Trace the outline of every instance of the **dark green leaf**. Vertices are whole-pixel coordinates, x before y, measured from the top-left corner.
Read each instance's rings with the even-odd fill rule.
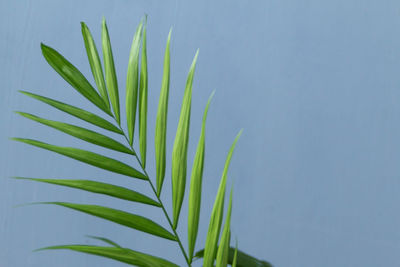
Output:
[[[173,214],[173,225],[175,229],[177,228],[180,213],[185,191],[186,181],[187,159],[187,152],[189,141],[189,132],[191,108],[192,88],[194,73],[198,55],[198,51],[197,51],[190,68],[186,84],[181,111],[172,153],[172,172],[171,176],[172,180]]]
[[[143,203],[159,207],[161,206],[158,202],[144,195],[132,190],[122,187],[100,182],[88,180],[82,180],[60,179],[44,179],[34,178],[14,177],[20,179],[24,179],[64,186],[75,188],[95,193],[102,194],[130,201]]]
[[[166,260],[146,254],[124,248],[110,247],[91,246],[85,245],[64,245],[62,246],[53,246],[40,249],[41,250],[67,249],[71,250],[104,257],[119,261],[131,265],[143,267],[180,267]]]
[[[134,155],[131,149],[126,147],[120,143],[102,134],[80,127],[73,125],[45,119],[27,113],[21,112],[16,112],[25,117],[43,124],[56,129],[73,136],[91,143],[104,147],[121,152]]]
[[[25,143],[45,149],[77,160],[88,164],[94,166],[117,173],[136,178],[147,180],[146,176],[135,169],[121,162],[114,159],[110,158],[88,151],[80,149],[68,147],[62,147],[49,144],[35,140],[18,138],[13,138],[13,140],[19,141]]]
[[[94,114],[79,108],[49,98],[28,92],[24,91],[19,91],[22,93],[33,98],[43,102],[56,108],[71,115],[90,123],[97,126],[116,133],[123,134],[123,132],[111,123],[104,119]]]
[[[98,217],[114,222],[121,225],[154,235],[167,239],[171,240],[176,241],[175,236],[169,232],[164,228],[151,220],[144,217],[123,211],[102,206],[94,205],[77,204],[73,203],[59,202],[45,202],[44,204],[53,204],[69,208]]]
[[[57,72],[72,86],[80,93],[90,101],[102,110],[108,114],[112,115],[101,97],[78,69],[74,66],[55,50],[54,49],[43,44],[41,44],[42,52],[46,60],[53,68]]]

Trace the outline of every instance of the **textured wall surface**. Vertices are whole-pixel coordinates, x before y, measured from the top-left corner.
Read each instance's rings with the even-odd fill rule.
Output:
[[[155,113],[161,81],[163,53],[169,28],[173,26],[168,152],[170,156],[187,72],[196,49],[201,48],[193,91],[192,136],[193,142],[189,148],[189,160],[191,164],[199,134],[202,111],[211,92],[217,90],[210,109],[208,121],[203,205],[198,248],[204,244],[209,215],[222,171],[226,153],[236,133],[244,127],[244,133],[237,147],[229,174],[229,184],[235,183],[232,231],[244,251],[272,262],[278,267],[351,267],[400,266],[400,71],[400,1],[354,0],[323,1],[317,0],[220,1],[92,0],[71,1],[51,0],[0,0],[0,148],[0,267],[18,267],[123,266],[106,259],[65,251],[32,253],[34,249],[49,245],[76,243],[98,243],[87,239],[86,234],[111,237],[120,244],[146,252],[155,252],[184,266],[177,245],[86,215],[53,206],[27,206],[15,208],[19,204],[41,201],[66,201],[109,205],[144,214],[166,225],[160,211],[70,189],[9,179],[10,175],[49,178],[94,178],[150,192],[147,185],[32,147],[10,141],[9,136],[29,137],[60,145],[84,147],[96,151],[105,151],[15,115],[13,110],[24,110],[44,117],[82,125],[86,124],[16,92],[22,89],[65,101],[95,111],[93,107],[58,76],[42,58],[39,44],[43,42],[57,49],[83,71],[92,81],[81,35],[79,21],[86,21],[96,39],[100,42],[100,23],[103,15],[107,19],[114,51],[119,82],[123,89],[131,40],[137,24],[144,14],[148,14],[149,94],[149,140],[153,140]],[[149,150],[149,166],[155,166],[152,141]],[[171,211],[170,190],[165,190],[164,199]],[[181,223],[186,221],[187,207],[184,203]],[[168,175],[165,188],[171,187]],[[179,231],[184,234],[186,230],[183,226]]]

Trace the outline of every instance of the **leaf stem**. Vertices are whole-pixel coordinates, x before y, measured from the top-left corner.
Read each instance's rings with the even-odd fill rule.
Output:
[[[171,220],[159,195],[158,195],[156,190],[149,176],[137,154],[133,147],[133,143],[131,146],[129,140],[121,126],[116,119],[119,128],[122,132],[131,150],[134,154],[134,156],[140,165],[145,175],[146,176],[151,187],[153,192],[157,198],[157,199],[170,226],[175,236],[180,248],[183,255],[189,267],[191,267],[191,263],[184,248],[182,243],[176,230],[173,226],[173,224]]]

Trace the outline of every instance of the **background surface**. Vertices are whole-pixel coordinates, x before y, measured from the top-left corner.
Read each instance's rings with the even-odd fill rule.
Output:
[[[157,210],[146,210],[141,206],[56,186],[11,180],[9,176],[24,176],[50,178],[92,178],[132,186],[149,193],[148,186],[30,146],[9,141],[9,137],[30,137],[60,145],[84,147],[96,151],[102,150],[15,115],[12,111],[21,110],[48,118],[86,125],[16,91],[23,89],[95,110],[92,106],[59,77],[42,58],[39,43],[43,42],[55,48],[75,64],[92,81],[81,35],[79,21],[86,21],[98,43],[102,16],[107,18],[121,89],[125,84],[126,69],[132,36],[141,17],[148,13],[149,95],[149,140],[153,140],[155,113],[161,81],[163,53],[169,28],[173,25],[168,151],[170,156],[187,72],[196,49],[201,48],[194,84],[191,135],[193,141],[189,149],[189,160],[191,164],[199,134],[202,111],[211,92],[217,90],[210,109],[208,122],[203,205],[198,248],[202,247],[208,224],[208,219],[228,148],[240,127],[245,129],[237,148],[229,174],[230,184],[234,183],[233,236],[238,238],[240,248],[251,254],[268,260],[278,267],[309,267],[400,266],[400,84],[400,1],[347,0],[327,1],[312,0],[224,1],[85,0],[81,1],[27,0],[10,1],[0,0],[0,122],[0,267],[123,266],[103,258],[65,251],[31,253],[33,249],[49,245],[76,243],[98,243],[87,239],[86,234],[110,237],[122,245],[163,256],[180,264],[184,263],[177,246],[142,233],[63,208],[48,206],[13,207],[28,202],[62,200],[84,203],[98,203],[122,208],[150,216],[164,225],[162,214]],[[154,147],[149,145],[149,166],[154,166]],[[170,191],[165,189],[164,199],[171,211]],[[187,208],[184,204],[181,225],[185,225]],[[165,188],[171,187],[168,175]]]

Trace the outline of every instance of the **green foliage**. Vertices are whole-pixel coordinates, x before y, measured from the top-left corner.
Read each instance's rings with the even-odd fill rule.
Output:
[[[188,254],[176,230],[185,193],[193,80],[198,50],[189,70],[173,147],[171,167],[173,213],[171,218],[160,198],[165,175],[166,163],[166,141],[170,72],[170,52],[171,30],[168,35],[164,61],[164,69],[157,113],[155,132],[155,148],[156,172],[155,183],[148,175],[146,169],[147,135],[147,110],[148,84],[146,19],[141,21],[133,37],[127,73],[126,92],[126,123],[127,133],[124,132],[121,122],[119,91],[110,39],[106,22],[102,20],[102,44],[103,66],[93,38],[87,25],[82,22],[82,33],[89,62],[97,90],[90,83],[79,70],[54,49],[42,44],[42,53],[47,61],[72,87],[109,116],[107,119],[78,107],[32,93],[22,91],[22,93],[96,126],[121,135],[126,139],[125,145],[108,136],[93,130],[74,125],[42,118],[25,112],[16,112],[21,116],[58,130],[89,143],[129,155],[135,159],[140,167],[136,169],[114,158],[78,148],[57,146],[36,140],[21,138],[13,138],[14,140],[54,152],[90,165],[112,172],[146,181],[152,189],[155,199],[127,188],[107,183],[89,180],[28,178],[16,177],[17,179],[34,181],[72,188],[156,207],[164,214],[170,229],[166,229],[156,222],[139,215],[109,207],[62,202],[50,202],[38,203],[56,205],[78,211],[162,238],[171,240],[173,245],[178,245],[189,267],[193,260],[204,256],[203,267],[225,267],[229,264],[233,266],[270,266],[236,249],[230,248],[232,200],[231,192],[228,210],[225,220],[225,225],[221,234],[221,227],[224,216],[224,204],[228,169],[235,146],[242,131],[240,131],[229,150],[210,220],[205,249],[194,255],[199,225],[205,152],[206,119],[212,95],[206,105],[201,126],[201,131],[193,164],[190,183],[188,223]],[[146,267],[179,266],[167,260],[119,246],[116,242],[104,237],[88,236],[103,242],[109,246],[67,245],[47,247],[39,250],[66,249],[101,256],[132,265]],[[135,125],[138,124],[139,140],[134,142]],[[108,122],[109,117],[113,119],[114,123]],[[139,153],[134,149],[137,144]]]

